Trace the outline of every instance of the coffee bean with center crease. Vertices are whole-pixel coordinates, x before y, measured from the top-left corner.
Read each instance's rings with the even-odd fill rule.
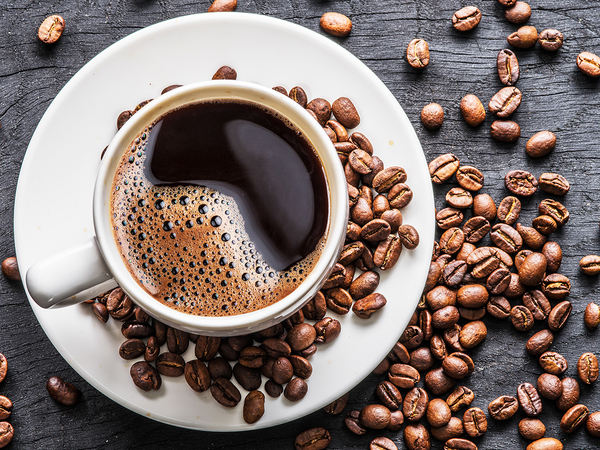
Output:
[[[423,332],[418,326],[414,325],[415,326],[409,326],[405,329],[403,333],[399,339],[399,342],[406,346],[407,349],[411,349],[416,348],[422,344],[423,338]]]
[[[572,407],[565,413],[561,419],[560,424],[562,431],[567,433],[571,433],[577,429],[584,424],[588,418],[589,414],[589,410],[584,404],[579,404]]]
[[[459,386],[449,395],[446,401],[451,411],[456,412],[465,406],[469,406],[474,399],[474,393],[468,388],[464,386]]]
[[[441,155],[430,162],[428,166],[430,175],[433,182],[437,184],[443,183],[452,177],[459,168],[459,159],[453,154],[449,153]]]
[[[513,86],[509,86],[502,89],[495,94],[490,101],[488,107],[489,111],[501,118],[506,118],[513,114],[519,106],[522,99],[522,95],[520,90]]]
[[[380,400],[388,409],[392,410],[396,410],[400,408],[402,404],[402,395],[396,386],[389,381],[381,381],[377,387],[375,392],[377,396]]]
[[[436,221],[439,228],[446,230],[450,228],[457,227],[462,223],[463,218],[463,214],[459,209],[447,207],[437,212],[436,217]]]
[[[372,186],[379,194],[387,192],[395,185],[399,183],[403,183],[407,180],[407,176],[406,172],[402,167],[396,166],[392,166],[384,169],[377,174],[373,180]]]
[[[428,43],[422,39],[414,39],[408,44],[406,54],[408,63],[413,67],[419,69],[426,67],[429,63],[430,56]]]
[[[570,216],[569,212],[566,207],[559,202],[555,200],[551,199],[545,199],[540,202],[538,209],[539,213],[544,215],[548,215],[554,219],[560,226],[565,225],[568,221]]]
[[[528,331],[533,327],[534,323],[534,319],[532,314],[529,309],[524,306],[520,305],[515,305],[511,310],[511,321],[514,327],[519,331]]]
[[[178,354],[170,352],[166,352],[161,354],[160,354],[156,361],[156,368],[161,375],[172,377],[177,377],[183,375],[184,371],[185,363],[184,359]]]
[[[539,34],[538,41],[540,45],[544,50],[551,51],[556,51],[562,47],[564,38],[562,33],[560,31],[553,29],[545,29]]]
[[[455,12],[452,18],[453,27],[459,31],[467,31],[471,30],[477,26],[480,22],[482,17],[481,11],[477,7],[473,6],[467,6]]]
[[[397,262],[400,256],[402,249],[402,245],[400,239],[394,235],[389,235],[385,240],[380,242],[377,247],[373,256],[373,262],[379,269],[383,271],[391,269]]]
[[[511,170],[505,176],[505,185],[508,190],[515,195],[530,196],[536,192],[538,185],[538,181],[531,173],[521,170]]]
[[[316,332],[316,337],[314,342],[320,344],[327,343],[332,341],[338,337],[341,331],[341,323],[336,319],[326,317],[313,324]]]
[[[519,125],[516,122],[508,120],[497,120],[492,123],[491,128],[491,134],[492,138],[499,142],[503,142],[512,143],[517,141],[521,134],[521,130]]]
[[[464,189],[459,187],[451,188],[446,195],[446,202],[452,207],[459,209],[465,209],[471,206],[473,201],[472,196],[469,192]]]
[[[457,170],[456,175],[457,181],[461,187],[470,191],[476,191],[480,190],[483,186],[484,182],[484,177],[482,173],[476,168],[472,166],[462,166]]]
[[[502,223],[498,223],[492,228],[490,234],[492,241],[497,247],[508,253],[516,253],[522,248],[523,240],[519,233],[512,226]]]
[[[511,316],[510,315],[511,305],[505,297],[499,296],[492,296],[489,301],[486,307],[487,312],[494,317],[498,319],[505,319]]]
[[[129,339],[122,343],[119,349],[119,354],[124,360],[129,360],[137,358],[145,353],[146,346],[142,340],[138,339]]]
[[[507,86],[514,86],[519,79],[520,71],[518,60],[514,52],[508,49],[502,49],[497,56],[497,72],[502,83]],[[520,128],[519,133],[520,135]]]
[[[463,423],[465,431],[469,437],[478,437],[483,435],[487,430],[488,425],[486,417],[484,411],[477,407],[473,407],[466,410],[463,416]]]
[[[474,216],[466,222],[463,228],[463,232],[465,236],[465,241],[470,243],[474,243],[478,242],[485,237],[490,230],[491,226],[488,220],[482,216]]]
[[[463,231],[459,227],[454,227],[449,229],[444,232],[440,238],[439,244],[442,252],[451,255],[457,253],[460,249],[465,240]]]
[[[572,308],[572,304],[568,301],[563,301],[554,306],[548,316],[548,324],[549,328],[553,331],[557,331],[562,329],[571,312]]]
[[[162,381],[160,374],[152,365],[144,361],[138,361],[131,366],[130,371],[130,375],[135,385],[139,388],[147,392],[151,390],[157,390],[161,387]]]
[[[599,374],[599,369],[598,360],[596,356],[592,353],[588,352],[581,355],[578,361],[577,366],[578,375],[581,381],[586,384],[591,384],[595,382],[598,378]]]
[[[349,398],[349,393],[346,393],[341,397],[335,400],[331,403],[322,409],[328,414],[336,415],[341,413],[346,406]]]
[[[557,273],[553,273],[548,275],[543,279],[542,284],[542,291],[549,299],[554,300],[561,300],[567,296],[570,292],[571,284],[569,279],[565,276]]]
[[[407,184],[403,183],[396,183],[390,190],[387,197],[390,207],[397,209],[401,209],[407,206],[412,200],[413,196],[413,192]]]
[[[538,356],[544,353],[548,350],[554,339],[553,333],[549,330],[541,330],[529,338],[526,345],[526,349],[527,353],[533,356]]]
[[[388,372],[388,379],[391,383],[400,388],[405,389],[412,389],[416,383],[420,381],[420,375],[418,371],[411,366],[404,364],[400,364],[398,363],[391,366]]]
[[[204,362],[196,359],[187,362],[184,367],[184,372],[185,380],[192,389],[197,392],[203,392],[209,389],[211,382],[211,377],[208,369]]]
[[[445,284],[450,287],[457,287],[462,281],[466,272],[468,267],[466,261],[457,260],[448,264],[444,269],[442,275],[442,279]],[[439,268],[439,266],[436,262],[431,265],[435,264],[435,266]]]
[[[522,383],[517,387],[518,400],[524,412],[529,416],[537,416],[541,413],[542,409],[542,404],[541,400],[537,391],[533,385],[529,383]]]
[[[588,52],[581,52],[577,57],[577,65],[581,72],[590,77],[600,77],[600,57],[592,53]]]
[[[346,416],[344,420],[345,425],[349,430],[355,434],[360,435],[365,434],[367,430],[360,422],[359,419],[360,411],[350,411]]]
[[[352,307],[352,311],[359,317],[365,319],[370,318],[372,314],[380,310],[386,305],[387,301],[385,297],[381,294],[377,293],[374,293],[357,300]]]
[[[369,449],[372,450],[397,450],[398,447],[396,445],[393,441],[387,438],[383,437],[379,437],[371,441]]]
[[[425,426],[421,424],[408,424],[405,428],[403,434],[404,441],[408,450],[431,450],[431,438],[429,432]]]
[[[532,136],[528,141],[526,145],[526,153],[531,157],[535,158],[539,158],[547,155],[555,148],[556,144],[556,135],[549,131],[540,131]]]
[[[370,173],[374,167],[374,163],[372,157],[366,152],[360,149],[355,149],[350,153],[348,157],[348,161],[354,170],[361,175]]]
[[[415,387],[406,394],[403,404],[402,409],[405,419],[413,422],[418,421],[425,415],[429,402],[429,398],[427,393],[424,389]]]
[[[44,19],[38,30],[38,36],[39,40],[47,44],[52,44],[58,41],[62,35],[64,31],[65,27],[65,20],[61,16],[57,15],[52,15]]]
[[[239,403],[241,399],[241,395],[239,391],[235,385],[229,380],[225,378],[218,378],[210,387],[210,392],[214,399],[220,404],[227,407],[235,407]]]
[[[558,226],[555,220],[551,217],[547,215],[540,215],[532,220],[533,228],[541,234],[547,236],[553,233],[557,230]]]
[[[460,438],[453,438],[446,441],[444,445],[444,450],[478,450],[478,447],[472,442],[466,439]]]
[[[12,413],[13,405],[10,399],[4,396],[0,395],[0,421],[3,421],[8,419]]]
[[[473,127],[480,125],[485,119],[485,109],[478,97],[473,94],[468,94],[461,100],[460,109],[463,117],[467,124]]]
[[[542,369],[548,373],[555,375],[559,375],[565,372],[568,367],[567,360],[561,355],[558,353],[548,351],[539,356],[539,362]]]
[[[412,225],[404,224],[399,227],[398,232],[398,237],[401,242],[403,246],[409,250],[414,250],[419,244],[420,240],[419,235],[416,229]]]
[[[519,199],[512,196],[508,196],[502,199],[498,207],[497,213],[497,217],[499,221],[508,225],[514,224],[518,219],[520,214],[521,208],[521,203]]]
[[[209,8],[208,7],[208,12],[230,12],[235,10],[237,6],[237,0],[214,0]]]
[[[552,308],[549,301],[546,297],[541,291],[537,290],[533,290],[524,294],[522,299],[523,303],[531,312],[535,320],[545,320],[550,312]]]
[[[505,291],[508,287],[510,283],[511,278],[509,270],[504,267],[500,267],[490,274],[486,282],[486,287],[491,295],[498,295]]]
[[[468,375],[468,367],[466,363],[461,359],[451,355],[444,359],[442,363],[442,367],[445,373],[449,376],[455,379],[461,379]]]
[[[197,358],[203,361],[209,361],[214,358],[219,348],[221,342],[221,338],[209,336],[199,336],[195,348],[195,354]]]
[[[507,395],[499,397],[488,404],[488,410],[492,418],[499,420],[506,420],[512,417],[518,410],[519,404],[516,398],[512,396],[505,396]]]
[[[173,328],[169,328],[167,332],[167,344],[169,351],[175,353],[179,354],[183,354],[187,349],[189,345],[189,333]]]
[[[466,262],[473,267],[471,275],[476,278],[482,278],[486,277],[499,267],[501,261],[496,249],[492,247],[479,247],[469,255]]]
[[[516,31],[509,35],[507,38],[508,43],[513,46],[519,48],[528,48],[533,46],[538,40],[538,33],[536,28],[532,26],[523,26]]]
[[[10,443],[14,436],[14,428],[10,423],[5,421],[0,421],[0,448],[6,447]]]
[[[531,15],[531,8],[526,2],[522,1],[513,2],[513,5],[505,10],[505,18],[511,23],[518,24],[522,24],[528,21]]]
[[[580,268],[583,273],[587,275],[596,275],[600,274],[600,256],[594,255],[587,255],[582,258],[579,263]]]
[[[116,288],[109,294],[106,305],[109,313],[114,319],[119,320],[123,319],[129,316],[133,309],[133,302],[125,293],[121,288]]]
[[[352,306],[353,301],[351,296],[345,289],[339,288],[335,288],[327,291],[325,295],[326,299],[326,304],[329,309],[337,314],[343,315],[347,314]],[[309,324],[303,324],[309,326]]]

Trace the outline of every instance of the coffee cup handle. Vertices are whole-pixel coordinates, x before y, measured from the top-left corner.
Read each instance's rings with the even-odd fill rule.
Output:
[[[101,254],[96,238],[94,237],[81,245],[70,248],[37,263],[28,269],[26,276],[26,286],[30,295],[37,304],[43,308],[49,308],[55,306],[66,306],[82,302],[116,286],[115,282]]]

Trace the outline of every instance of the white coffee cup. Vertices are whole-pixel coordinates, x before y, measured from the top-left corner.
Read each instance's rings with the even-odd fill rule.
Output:
[[[134,302],[153,317],[169,325],[185,331],[206,335],[227,336],[251,333],[278,323],[295,312],[317,293],[338,259],[345,238],[348,216],[347,185],[343,169],[332,143],[317,121],[300,105],[278,92],[253,83],[227,80],[218,80],[191,84],[175,89],[150,102],[131,117],[115,136],[104,154],[96,180],[93,198],[93,214],[95,237],[84,243],[35,264],[26,273],[26,286],[33,300],[43,308],[71,305],[88,299],[82,292],[90,292],[94,287],[118,284]],[[121,254],[113,236],[110,213],[110,202],[112,182],[122,154],[144,128],[168,112],[187,104],[217,99],[230,99],[250,102],[275,110],[297,127],[313,145],[321,161],[326,178],[329,197],[329,215],[324,245],[319,258],[313,269],[295,290],[272,305],[248,313],[224,317],[198,316],[177,311],[161,303],[148,294],[132,276],[122,260]]]

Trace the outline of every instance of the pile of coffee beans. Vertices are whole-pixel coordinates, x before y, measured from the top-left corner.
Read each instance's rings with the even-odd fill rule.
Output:
[[[14,427],[7,421],[11,416],[13,405],[10,399],[0,394],[0,448],[3,448],[11,442],[14,436]],[[6,357],[0,352],[0,386],[7,374],[8,366]]]

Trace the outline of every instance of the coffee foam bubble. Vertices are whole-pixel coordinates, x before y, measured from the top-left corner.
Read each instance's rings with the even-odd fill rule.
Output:
[[[244,221],[233,198],[210,188],[194,186],[154,186],[144,177],[144,147],[152,127],[148,127],[132,143],[121,159],[113,183],[111,197],[111,211],[113,234],[123,260],[131,274],[145,290],[157,300],[173,309],[193,315],[212,316],[228,316],[254,311],[273,304],[295,290],[312,270],[318,259],[324,243],[322,239],[314,252],[286,270],[276,271],[269,267],[248,237],[244,225]]]

